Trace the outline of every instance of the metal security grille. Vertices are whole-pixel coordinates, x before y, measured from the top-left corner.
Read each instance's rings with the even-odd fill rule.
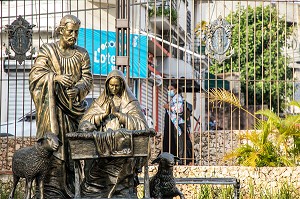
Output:
[[[61,18],[67,14],[73,14],[81,20],[81,26],[78,44],[88,50],[90,56],[94,81],[94,87],[86,99],[90,103],[101,94],[106,76],[116,65],[122,66],[128,77],[129,85],[144,109],[148,124],[158,132],[151,147],[153,159],[163,148],[163,141],[168,146],[164,149],[171,152],[171,146],[180,143],[177,132],[171,131],[172,122],[166,123],[166,110],[163,105],[169,102],[168,87],[172,84],[177,86],[176,92],[182,91],[182,96],[188,104],[184,104],[184,114],[176,113],[176,117],[183,117],[184,127],[188,132],[184,137],[184,151],[188,149],[187,136],[191,139],[192,151],[188,158],[185,152],[182,164],[205,165],[231,165],[235,162],[223,162],[223,156],[240,144],[237,134],[254,128],[254,119],[248,114],[230,104],[212,103],[207,94],[214,88],[224,89],[235,95],[245,109],[252,113],[262,109],[270,108],[278,115],[298,114],[300,110],[294,107],[283,106],[291,100],[300,100],[300,53],[299,40],[300,4],[296,1],[281,0],[265,1],[235,1],[175,0],[132,0],[128,1],[108,0],[9,0],[0,2],[0,37],[1,43],[0,102],[1,150],[0,170],[5,173],[11,171],[11,158],[14,150],[34,143],[36,131],[35,120],[35,108],[28,89],[28,75],[41,44],[58,41],[54,31]],[[234,50],[234,54],[230,58],[219,64],[216,60],[208,56],[205,52],[208,25],[213,23],[219,16],[232,24],[232,42],[229,51]],[[9,44],[6,26],[12,24],[20,15],[33,26],[32,45],[26,54],[28,58],[20,64],[13,58],[14,52]],[[129,68],[122,61],[117,64],[116,56],[128,55]],[[121,36],[116,33],[116,18],[126,19],[117,23]],[[128,16],[129,30],[123,27]],[[190,107],[191,115],[186,114]],[[179,153],[179,146],[174,150]]]

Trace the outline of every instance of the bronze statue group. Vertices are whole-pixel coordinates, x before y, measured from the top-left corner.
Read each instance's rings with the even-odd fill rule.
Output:
[[[123,73],[118,70],[113,70],[106,78],[104,91],[101,94],[93,103],[88,110],[85,98],[91,89],[93,82],[91,71],[90,61],[88,53],[85,49],[75,45],[77,39],[80,26],[80,20],[76,17],[72,15],[66,15],[61,20],[56,32],[60,37],[58,42],[45,44],[42,45],[36,58],[31,70],[29,79],[30,83],[30,90],[37,112],[37,138],[43,137],[46,132],[54,132],[62,142],[62,146],[55,152],[51,160],[51,166],[44,183],[44,190],[45,198],[72,198],[74,191],[74,178],[73,161],[71,160],[66,135],[71,132],[76,132],[81,122],[88,121],[96,126],[97,130],[104,132],[109,129],[116,130],[121,128],[125,128],[129,130],[142,130],[148,128],[146,120],[139,103],[131,91],[126,83]],[[81,183],[82,193],[84,197],[122,197],[127,198],[136,197],[135,181],[137,173],[146,161],[142,161],[138,158],[102,158],[89,161],[86,161],[82,172],[85,177]]]
[[[71,158],[67,134],[78,131],[78,126],[87,123],[93,125],[98,132],[113,132],[120,129],[133,130],[145,130],[149,128],[141,107],[138,101],[128,86],[122,72],[118,70],[111,71],[106,78],[104,90],[88,109],[85,99],[92,87],[93,81],[89,56],[87,50],[76,45],[81,21],[73,15],[66,15],[61,20],[56,32],[59,37],[58,42],[42,44],[29,75],[30,91],[36,110],[37,140],[47,139],[46,135],[51,132],[59,139],[60,145],[55,144],[53,149],[47,154],[51,156],[47,163],[48,172],[43,176],[42,183],[37,188],[36,198],[49,198],[62,199],[74,197],[74,183],[75,179],[74,168],[74,162]],[[80,184],[82,197],[87,198],[137,198],[136,188],[138,184],[137,176],[141,169],[147,162],[149,158],[133,157],[108,157],[85,160],[82,167]],[[176,129],[179,139],[174,141],[175,137],[171,138],[172,143],[179,141],[179,153],[175,144],[169,147],[176,147],[176,150],[169,151],[181,157],[186,157],[186,152],[183,148],[186,143],[186,132],[183,128],[184,121],[174,118],[176,111],[174,107],[176,102],[171,101],[165,108],[169,110],[168,115],[173,123],[172,128]],[[109,144],[107,148],[116,148],[117,144],[113,133],[107,133],[99,139],[99,143],[106,140]]]

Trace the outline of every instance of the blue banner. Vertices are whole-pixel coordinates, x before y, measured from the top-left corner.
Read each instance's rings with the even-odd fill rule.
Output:
[[[78,45],[87,49],[91,60],[92,68],[92,73],[106,76],[111,70],[115,69],[116,57],[116,33],[111,31],[107,31],[91,29],[80,28],[78,39]],[[147,37],[143,35],[131,34],[130,37],[130,58],[129,62],[130,66],[130,77],[139,78],[146,78],[147,76],[148,42]]]

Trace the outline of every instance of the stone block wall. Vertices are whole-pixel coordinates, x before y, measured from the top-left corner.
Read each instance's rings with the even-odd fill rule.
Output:
[[[244,131],[217,130],[219,131],[204,131],[200,133],[195,134],[191,139],[194,144],[194,151],[193,149],[195,165],[202,166],[225,166],[235,164],[231,161],[224,162],[223,159],[224,155],[235,149],[240,143],[238,136],[238,134],[246,132]],[[162,148],[162,142],[163,136],[160,132],[152,139],[151,146],[151,160],[155,158],[160,152]]]
[[[197,177],[201,178],[206,177],[233,177],[239,179],[241,183],[241,193],[244,194],[249,193],[250,187],[252,184],[257,193],[262,187],[269,190],[278,188],[283,183],[293,184],[292,185],[300,190],[300,167],[265,167],[259,168],[232,166],[174,166],[174,176],[178,178]],[[196,142],[195,147],[195,155],[198,149],[198,158],[199,163],[213,165],[229,165],[232,163],[224,163],[222,160],[224,153],[238,145],[237,137],[237,133],[231,134],[231,131],[216,131],[212,132],[203,132],[201,136],[195,136],[195,141],[198,141],[198,147]],[[11,137],[7,138],[5,137],[0,138],[0,180],[2,182],[4,174],[9,174],[11,170],[11,161],[13,153],[16,149],[34,144],[36,140],[32,137],[17,138]],[[199,185],[178,185],[185,195],[187,199],[196,198]],[[160,151],[162,137],[159,133],[152,141],[150,144],[152,155],[150,161],[154,159]],[[157,166],[149,164],[149,175],[152,176],[157,172]],[[140,177],[144,177],[142,173]]]
[[[1,145],[0,152],[0,171],[4,172],[7,171],[11,171],[12,162],[12,158],[14,151],[20,148],[32,145],[35,143],[35,138],[33,137],[16,137],[18,138],[12,137],[1,137],[0,140],[0,147]]]
[[[261,192],[261,190],[277,190],[285,183],[292,185],[295,189],[300,189],[300,167],[265,167],[257,168],[251,167],[229,166],[174,166],[174,176],[177,178],[192,178],[196,177],[203,178],[208,178],[212,177],[217,178],[236,178],[240,180],[241,189],[240,190],[242,195],[248,195],[250,191],[250,186],[254,187],[254,194],[257,194]],[[200,185],[185,185],[177,184],[178,188],[182,191],[187,199],[197,199],[197,191]],[[157,166],[149,166],[149,177],[153,176],[157,171]],[[143,174],[140,175],[143,177]]]
[[[12,137],[0,137],[0,174],[10,172],[12,167],[12,158],[14,151],[18,150],[20,148],[30,146],[35,144],[35,138],[33,137],[16,137],[18,138]],[[158,135],[151,139],[150,145],[151,153],[150,163],[155,159],[160,152],[160,150],[162,146],[162,141],[161,136],[159,133]]]
[[[210,166],[219,166],[232,165],[232,162],[223,162],[223,156],[230,151],[240,144],[238,138],[237,134],[241,131],[220,131],[209,131],[201,132],[201,134],[196,134],[192,140],[194,144],[194,149],[195,165]],[[35,143],[35,137],[16,137],[0,137],[0,158],[1,156],[0,165],[0,171],[11,171],[11,163],[13,152],[19,148],[29,146]],[[160,152],[162,148],[162,142],[163,136],[160,132],[154,137],[152,138],[150,143],[151,155],[150,162],[155,159]]]
[[[200,134],[195,135],[194,143],[195,165],[208,166],[222,166],[230,165],[234,164],[230,161],[231,162],[224,162],[223,159],[224,155],[236,148],[239,144],[238,133],[240,133],[240,131],[219,130],[220,131],[207,131],[203,132]]]

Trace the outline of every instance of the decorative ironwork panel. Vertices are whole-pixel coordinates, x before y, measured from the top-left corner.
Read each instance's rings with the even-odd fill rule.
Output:
[[[21,15],[10,25],[6,25],[6,30],[8,34],[9,40],[9,45],[15,53],[15,56],[11,57],[10,58],[10,59],[14,59],[18,61],[20,65],[21,64],[22,64],[24,60],[29,58],[30,60],[31,54],[30,56],[26,56],[27,51],[29,50],[32,45],[32,35],[33,31],[32,28],[36,26],[34,25],[30,25],[28,21],[26,21]]]
[[[220,16],[219,16],[217,20],[213,21],[212,23],[207,26],[206,45],[205,53],[211,57],[217,60],[219,64],[220,64],[225,60],[230,58],[234,53],[234,49],[231,50],[229,55],[225,55],[230,47],[231,43],[231,38],[232,34],[231,29],[233,26]]]

